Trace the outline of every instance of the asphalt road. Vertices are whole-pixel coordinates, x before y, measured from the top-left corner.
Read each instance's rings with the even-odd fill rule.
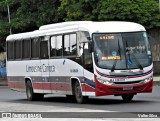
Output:
[[[54,94],[50,95],[46,95],[44,100],[42,101],[35,101],[31,102],[26,99],[26,94],[24,93],[14,91],[10,90],[7,86],[0,86],[0,112],[68,112],[67,116],[68,115],[70,115],[69,112],[143,112],[160,112],[160,86],[155,86],[153,87],[153,91],[152,93],[140,94],[136,95],[131,103],[124,103],[121,97],[110,96],[96,97],[90,97],[86,104],[79,104],[68,101],[65,96],[57,95]],[[94,115],[96,114],[94,113],[90,113],[89,116]]]

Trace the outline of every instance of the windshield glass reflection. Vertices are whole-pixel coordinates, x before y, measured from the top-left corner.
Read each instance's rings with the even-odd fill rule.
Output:
[[[151,63],[151,56],[150,45],[149,45],[147,36],[145,32],[136,32],[132,33],[128,33],[104,34],[93,34],[94,47],[94,51],[95,61],[98,67],[99,66],[100,68],[115,69],[129,69],[138,68],[143,69],[143,67],[149,66]]]

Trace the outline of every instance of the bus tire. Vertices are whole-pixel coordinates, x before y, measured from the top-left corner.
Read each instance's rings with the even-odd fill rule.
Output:
[[[81,104],[85,102],[87,98],[87,96],[83,96],[82,93],[81,87],[78,81],[76,81],[74,85],[74,90],[75,98],[77,103]]]
[[[131,102],[134,96],[134,94],[124,94],[126,95],[122,95],[122,98],[124,102]]]
[[[34,94],[32,85],[31,81],[27,81],[26,84],[26,92],[27,98],[29,101],[42,100],[44,98],[44,94],[35,93]]]

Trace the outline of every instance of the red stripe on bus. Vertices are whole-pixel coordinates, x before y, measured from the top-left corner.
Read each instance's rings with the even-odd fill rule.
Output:
[[[61,83],[57,83],[41,82],[34,82],[32,83],[33,89],[46,90],[51,90],[66,91],[71,91],[72,89],[70,85],[71,84]],[[11,88],[24,89],[26,88],[25,83],[26,82],[18,82],[12,81],[8,81],[8,86]],[[92,87],[86,84],[82,84],[82,91],[85,92],[85,91],[90,92],[95,92],[95,89]]]
[[[26,82],[20,82],[22,81],[18,82],[8,81],[8,86],[11,88],[24,89],[26,88],[25,83]]]
[[[63,83],[55,83],[43,82],[39,83],[41,82],[33,82],[32,84],[34,89],[47,90],[58,90],[65,91],[67,90],[66,86],[67,88],[67,84]]]

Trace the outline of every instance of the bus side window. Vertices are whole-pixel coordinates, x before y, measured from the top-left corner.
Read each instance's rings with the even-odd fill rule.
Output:
[[[71,55],[77,55],[77,41],[76,34],[70,34],[70,49]]]
[[[57,36],[57,40],[56,49],[56,56],[62,56],[63,49],[62,44],[62,36],[60,35],[61,36]]]
[[[48,59],[48,41],[41,41],[40,44],[40,54],[42,59]]]
[[[69,35],[65,35],[64,38],[64,56],[73,56],[77,55],[77,43],[76,34],[67,34]]]
[[[69,35],[65,35],[64,38],[64,56],[69,56],[70,54],[70,45],[69,41],[70,37]]]
[[[15,55],[14,57],[14,41],[10,41],[8,42],[7,43],[7,57],[10,61],[10,59],[14,59]]]
[[[35,38],[31,40],[32,42],[32,46],[31,44],[32,50],[31,48],[32,54],[31,53],[32,57],[33,58],[39,58],[40,56],[40,43],[39,38]]]
[[[50,44],[51,47],[51,52],[50,50],[51,57],[57,56],[56,55],[56,36],[52,36],[51,39],[51,43],[50,41],[51,45]]]
[[[28,58],[28,60],[31,56],[31,40],[29,39],[25,40],[23,40],[23,58],[26,59]]]
[[[17,40],[16,42],[15,40],[15,58],[17,59],[21,59],[22,57],[22,41],[21,40]]]
[[[51,43],[50,47],[51,45],[51,49],[50,52],[51,50],[50,54],[51,52],[51,57],[60,56],[62,56],[63,49],[62,48],[62,35],[57,35],[59,36],[52,36],[51,38],[51,42],[49,43]]]

